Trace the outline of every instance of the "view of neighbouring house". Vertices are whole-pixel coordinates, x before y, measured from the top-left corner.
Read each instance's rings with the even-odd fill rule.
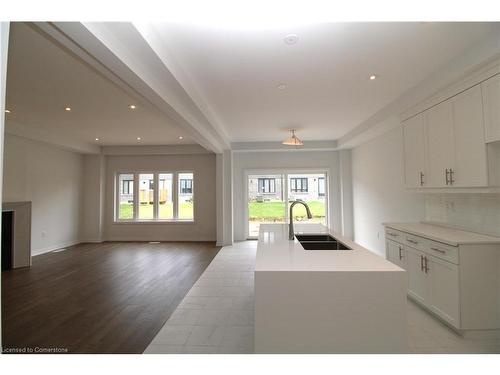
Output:
[[[248,237],[257,237],[260,223],[275,223],[284,222],[287,218],[286,202],[297,200],[307,202],[313,215],[312,221],[326,224],[327,203],[326,196],[327,192],[326,173],[303,173],[295,174],[281,173],[279,174],[254,174],[248,176],[248,219],[249,223],[248,232]],[[306,211],[302,206],[297,206],[294,211],[294,220],[301,221],[307,220]]]

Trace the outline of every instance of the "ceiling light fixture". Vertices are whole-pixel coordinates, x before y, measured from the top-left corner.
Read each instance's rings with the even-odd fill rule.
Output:
[[[181,140],[183,139],[183,136],[180,136],[178,137],[180,141]]]
[[[296,44],[298,42],[299,38],[297,34],[289,34],[285,36],[284,41],[286,44],[291,45]]]
[[[137,137],[137,141],[141,141],[141,137]]]
[[[128,107],[133,110],[136,109],[136,105],[130,104]]]
[[[5,113],[11,113],[11,111],[9,109],[5,109]]]
[[[282,144],[287,145],[298,146],[302,146],[303,144],[303,143],[295,134],[295,130],[291,129],[293,130],[290,130],[291,134],[291,136],[283,141]]]
[[[277,88],[280,90],[285,90],[287,87],[287,85],[283,83],[281,83],[277,85]]]
[[[95,138],[95,141],[99,141],[99,138]]]
[[[375,80],[378,76],[374,74],[373,74],[371,75],[370,75],[369,79],[371,80]]]
[[[65,111],[69,111],[67,112],[71,111],[71,107],[67,106],[66,108],[65,106]]]

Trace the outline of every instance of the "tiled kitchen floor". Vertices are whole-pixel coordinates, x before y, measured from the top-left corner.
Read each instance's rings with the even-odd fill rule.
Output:
[[[222,248],[145,351],[147,353],[253,353],[254,316],[253,307],[253,274],[257,241],[246,241]],[[462,337],[433,317],[409,299],[407,308],[408,328],[408,353],[500,353],[500,341],[496,332],[475,332]]]

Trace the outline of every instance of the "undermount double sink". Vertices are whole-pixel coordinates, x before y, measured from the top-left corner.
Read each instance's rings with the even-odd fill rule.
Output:
[[[334,237],[330,235],[326,234],[297,234],[295,236],[305,250],[352,250]]]

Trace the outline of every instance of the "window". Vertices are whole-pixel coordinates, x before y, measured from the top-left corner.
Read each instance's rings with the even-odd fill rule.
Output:
[[[193,220],[194,215],[193,206],[193,173],[179,173],[179,190],[178,213],[178,220]]]
[[[118,185],[121,189],[118,195],[118,212],[117,216],[119,220],[128,220],[133,219],[134,215],[134,191],[133,186],[134,174],[120,174],[118,177]]]
[[[154,206],[155,202],[154,195],[154,174],[139,174],[139,219],[145,220],[149,220],[154,219]]]
[[[320,177],[319,179],[318,177],[318,196],[320,197],[324,197],[325,195],[325,179],[324,177]]]
[[[181,189],[180,193],[183,194],[192,194],[192,179],[180,179],[180,189]]]
[[[308,178],[290,178],[290,188],[291,192],[308,192]]]
[[[194,194],[193,173],[187,172],[177,173],[121,173],[117,175],[116,182],[116,212],[115,216],[117,221],[144,221],[167,220],[177,220],[190,221],[194,220],[194,204],[193,200]],[[178,181],[178,185],[177,190],[173,181]]]
[[[173,186],[173,174],[161,173],[159,176],[159,192],[158,203],[159,201],[158,218],[161,220],[170,220],[174,219],[173,200],[173,193],[174,195]]]
[[[259,193],[275,193],[276,190],[275,185],[275,179],[273,178],[258,178],[258,185]]]

